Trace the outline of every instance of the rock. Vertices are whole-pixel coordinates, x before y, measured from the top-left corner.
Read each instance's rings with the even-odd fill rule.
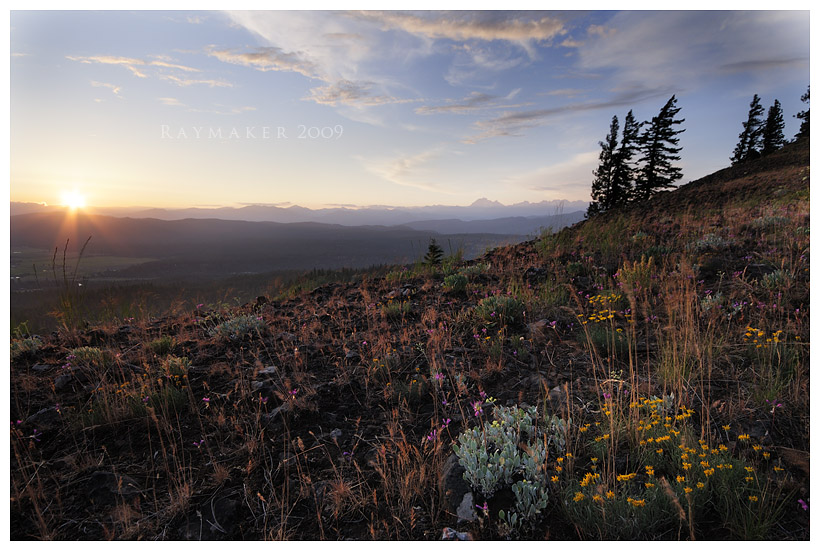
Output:
[[[74,378],[71,374],[64,374],[56,377],[54,382],[55,390],[59,391],[63,390],[71,383]]]
[[[443,529],[441,540],[444,541],[472,541],[473,539],[471,535],[467,532],[459,532],[454,529],[447,527]]]
[[[471,522],[477,519],[475,512],[474,498],[472,492],[467,492],[463,497],[461,504],[457,507],[456,513],[458,517],[458,522]]]
[[[524,278],[525,282],[533,282],[546,281],[548,278],[549,272],[544,268],[529,267],[524,273]]]
[[[351,350],[347,352],[344,359],[350,362],[356,362],[360,360],[361,358],[360,354],[355,351]]]
[[[42,373],[52,368],[53,366],[45,364],[36,364],[31,367],[31,371],[38,373]]]
[[[61,416],[55,405],[40,410],[27,418],[25,421],[26,424],[32,425],[42,431],[51,430],[59,427],[62,421]]]
[[[236,526],[236,522],[239,512],[239,504],[236,500],[226,497],[215,497],[196,510],[195,515],[187,518],[181,529],[181,539],[192,541],[203,541],[229,539],[233,539],[232,534]]]
[[[268,366],[261,370],[257,373],[257,377],[259,376],[263,376],[272,377],[278,373],[278,368],[275,366]]]
[[[552,412],[558,412],[567,407],[567,399],[566,388],[561,386],[556,386],[550,390],[548,397]]]
[[[336,428],[330,432],[330,437],[334,440],[336,440],[341,437],[343,433],[340,429]]]
[[[134,479],[125,475],[117,475],[111,472],[105,471],[96,471],[91,476],[86,486],[86,490],[89,498],[93,503],[100,505],[111,505],[115,503],[118,497],[127,500],[141,495],[141,491]]]
[[[459,512],[468,493],[470,502],[472,504],[472,494],[469,486],[463,477],[465,470],[458,462],[458,458],[455,454],[451,454],[445,462],[440,477],[440,487],[445,499],[445,503],[449,511],[453,514],[457,515],[461,518]]]

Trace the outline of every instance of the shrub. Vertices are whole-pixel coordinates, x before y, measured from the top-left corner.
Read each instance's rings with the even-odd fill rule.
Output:
[[[226,337],[232,340],[240,340],[255,333],[260,333],[265,327],[264,321],[259,317],[252,314],[237,317],[219,324],[209,331],[210,336],[219,336]]]
[[[788,270],[778,269],[768,274],[764,275],[760,281],[761,286],[766,289],[774,291],[777,290],[783,290],[790,286],[793,279],[793,274]]]
[[[525,310],[523,303],[514,297],[506,295],[492,295],[481,300],[475,309],[475,313],[478,319],[491,326],[499,325],[503,326],[508,325],[518,325],[523,323]]]
[[[170,353],[176,344],[176,340],[172,337],[168,336],[164,336],[148,342],[149,349],[157,356],[164,356]]]
[[[479,263],[469,266],[465,267],[461,269],[459,273],[465,277],[470,278],[485,274],[489,271],[490,267],[488,263]]]
[[[11,361],[15,361],[25,356],[33,355],[35,353],[42,347],[42,342],[38,336],[31,337],[20,339],[16,339],[12,341],[10,347]]]
[[[554,417],[547,422],[546,430],[539,430],[537,423],[537,409],[534,405],[524,409],[514,406],[493,408],[493,421],[485,421],[483,426],[467,430],[460,435],[454,449],[461,465],[465,468],[464,479],[485,498],[489,499],[499,490],[506,487],[512,490],[515,500],[511,511],[498,510],[499,519],[515,530],[532,521],[546,507],[548,499],[548,481],[545,467],[549,448],[564,450],[566,426],[563,421]]]
[[[720,236],[714,233],[710,233],[703,236],[688,247],[696,252],[717,251],[728,248],[731,244],[731,242]]]
[[[412,311],[412,304],[408,301],[393,301],[391,298],[386,304],[382,305],[381,310],[382,316],[393,321],[401,319]]]
[[[77,364],[85,365],[89,367],[100,368],[104,367],[112,362],[113,359],[109,351],[93,347],[81,347],[72,350],[71,354],[74,356]]]
[[[444,287],[446,291],[456,294],[462,294],[466,292],[467,288],[468,280],[466,276],[460,273],[448,275],[444,279]]]

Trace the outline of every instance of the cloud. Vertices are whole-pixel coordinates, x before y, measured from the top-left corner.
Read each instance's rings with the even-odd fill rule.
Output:
[[[335,83],[310,89],[310,94],[302,99],[314,102],[318,104],[335,106],[340,105],[372,106],[393,103],[408,103],[416,100],[401,99],[386,95],[374,95],[371,91],[376,84],[372,82],[354,82],[346,80],[342,80]]]
[[[188,107],[181,102],[177,98],[167,97],[161,97],[157,99],[163,104],[167,106],[182,107]]]
[[[540,13],[536,14],[523,14],[513,17],[504,12],[437,12],[429,14],[420,14],[396,12],[359,12],[356,16],[376,21],[384,28],[396,29],[433,39],[444,39],[456,41],[480,40],[485,41],[505,41],[517,44],[526,50],[532,57],[534,54],[533,43],[546,42],[565,33],[564,24],[561,19]]]
[[[170,97],[161,97],[156,99],[165,106],[183,108],[190,112],[205,113],[223,115],[234,115],[256,110],[255,107],[246,106],[236,107],[226,106],[219,104],[215,104],[214,108],[210,109],[200,109],[191,107],[183,103],[176,98]]]
[[[440,186],[429,181],[428,175],[430,171],[424,166],[441,155],[441,148],[434,148],[414,155],[404,155],[394,159],[386,160],[377,160],[358,158],[369,172],[399,186],[408,187],[431,191],[449,193]]]
[[[119,65],[124,67],[131,71],[134,76],[141,78],[149,78],[145,70],[149,68],[154,68],[178,70],[189,73],[200,73],[199,69],[170,62],[171,58],[164,55],[150,56],[156,59],[145,59],[106,55],[90,56],[72,56],[68,55],[67,59],[85,64]],[[217,86],[231,86],[231,84],[223,81],[206,79],[196,80],[178,77],[168,72],[156,72],[156,76],[161,79],[170,81],[180,86],[186,86],[196,84],[205,84],[212,87]]]
[[[808,81],[809,21],[808,12],[790,11],[662,11],[642,12],[618,12],[601,27],[589,27],[586,44],[578,49],[578,69],[609,73],[616,82],[637,84],[646,87],[670,87],[696,89],[729,72],[751,76],[763,85],[777,81],[776,70],[804,63]]]
[[[94,87],[104,87],[110,89],[115,96],[121,97],[120,92],[121,88],[118,86],[113,84],[100,82],[96,81],[91,81],[91,85]]]
[[[809,67],[809,57],[795,57],[797,58],[777,59],[760,59],[741,61],[722,65],[718,67],[719,71],[727,73],[736,73],[757,72],[772,71],[781,68],[787,69],[790,68]]]
[[[305,58],[304,54],[296,52],[287,52],[280,48],[272,47],[261,47],[249,52],[243,52],[227,49],[209,49],[208,54],[224,62],[250,67],[262,71],[290,71],[299,73],[314,79],[317,75],[317,67],[313,62]]]
[[[466,114],[481,110],[505,108],[513,108],[521,105],[515,105],[503,104],[502,101],[512,99],[520,92],[520,88],[514,90],[504,97],[473,91],[467,97],[457,100],[447,100],[443,105],[428,105],[419,107],[414,111],[418,114],[424,115],[448,113],[455,114]]]
[[[565,161],[506,178],[501,183],[509,186],[543,192],[549,192],[550,196],[557,199],[580,200],[589,201],[589,191],[592,179],[592,172],[598,164],[599,151],[588,151],[575,154]]]
[[[231,83],[222,80],[212,79],[192,79],[182,78],[172,75],[160,75],[159,79],[169,81],[179,86],[184,87],[201,84],[211,87],[233,87]]]
[[[493,118],[476,122],[473,126],[480,132],[464,139],[463,143],[473,144],[492,138],[506,136],[522,136],[524,130],[545,125],[557,116],[569,113],[582,112],[619,107],[630,107],[639,102],[658,97],[664,97],[672,93],[667,89],[646,89],[637,88],[621,91],[609,99],[576,103],[571,103],[555,107],[523,111],[510,111]]]

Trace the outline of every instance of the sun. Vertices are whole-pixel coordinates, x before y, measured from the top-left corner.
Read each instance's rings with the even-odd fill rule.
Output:
[[[72,210],[76,210],[85,207],[86,203],[85,197],[82,194],[75,190],[71,191],[67,191],[62,194],[62,204],[68,207]]]

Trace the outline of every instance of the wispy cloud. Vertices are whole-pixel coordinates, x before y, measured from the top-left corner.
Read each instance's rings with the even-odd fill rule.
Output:
[[[159,79],[169,81],[179,86],[184,87],[195,85],[205,85],[209,87],[232,87],[233,85],[229,82],[217,79],[193,79],[183,78],[173,75],[160,75]]]
[[[91,81],[91,85],[94,87],[102,87],[110,89],[115,96],[122,97],[120,95],[121,87],[113,84],[95,81]]]
[[[375,95],[371,92],[376,83],[370,82],[356,82],[343,80],[332,84],[311,89],[310,94],[302,99],[320,104],[336,106],[337,105],[370,106],[392,103],[406,103],[416,101],[409,99],[402,99],[387,95]]]
[[[456,100],[448,100],[444,103],[439,105],[427,105],[419,107],[415,111],[417,114],[426,115],[447,113],[452,114],[466,114],[478,111],[490,109],[508,109],[518,107],[526,104],[512,105],[504,102],[513,99],[520,91],[520,89],[516,89],[506,96],[502,97],[479,92],[471,92],[467,97]]]
[[[809,20],[805,12],[782,11],[778,12],[760,11],[725,12],[713,11],[658,11],[654,12],[622,12],[615,15],[603,26],[589,28],[587,42],[578,50],[579,68],[588,70],[607,71],[615,82],[634,83],[647,87],[676,86],[694,89],[727,72],[748,74],[761,87],[776,80],[775,71],[804,63],[808,80]]]
[[[189,112],[204,113],[223,115],[236,115],[256,110],[256,107],[246,106],[235,107],[218,104],[214,104],[214,108],[195,108],[188,105],[173,97],[161,97],[156,99],[165,106],[182,108]]]
[[[74,56],[68,55],[67,59],[85,64],[96,64],[120,66],[124,67],[131,71],[134,76],[141,78],[149,78],[149,69],[157,69],[151,74],[157,78],[171,82],[179,86],[202,85],[213,87],[229,87],[233,85],[225,81],[213,79],[194,79],[178,76],[167,70],[180,71],[187,73],[200,73],[200,69],[171,62],[173,61],[168,55],[160,55],[148,56],[154,59],[146,59],[108,55],[88,56]]]
[[[522,136],[524,130],[544,125],[548,123],[554,118],[565,114],[630,106],[649,99],[663,97],[669,94],[669,90],[665,88],[655,89],[637,89],[621,91],[609,99],[567,104],[549,108],[521,111],[510,111],[493,118],[476,122],[473,126],[480,132],[463,140],[464,143],[474,144],[487,139],[505,136]]]
[[[270,47],[260,47],[250,51],[244,52],[232,49],[223,49],[209,48],[208,54],[224,62],[250,67],[262,71],[290,71],[299,73],[311,78],[317,78],[317,66],[302,54],[297,52],[289,52],[277,47]]]
[[[508,177],[500,183],[512,187],[548,193],[550,198],[589,201],[588,193],[593,171],[598,161],[599,151],[588,151],[575,154],[565,161]]]
[[[784,58],[776,59],[768,58],[748,60],[725,64],[718,66],[719,71],[727,73],[740,73],[766,71],[771,71],[779,69],[784,69],[805,67],[809,66],[809,57],[797,57],[795,58]]]
[[[507,41],[517,44],[534,57],[534,44],[549,41],[565,33],[564,24],[559,18],[543,14],[522,14],[515,18],[504,12],[438,12],[423,14],[395,12],[358,12],[356,16],[376,21],[384,28],[396,29],[433,39],[445,39],[457,41],[479,40],[484,41]]]
[[[432,182],[429,176],[432,172],[427,165],[441,155],[441,148],[438,147],[412,155],[403,155],[394,159],[382,160],[376,160],[369,158],[357,157],[367,171],[388,181],[400,186],[445,193],[450,193],[440,185]]]

